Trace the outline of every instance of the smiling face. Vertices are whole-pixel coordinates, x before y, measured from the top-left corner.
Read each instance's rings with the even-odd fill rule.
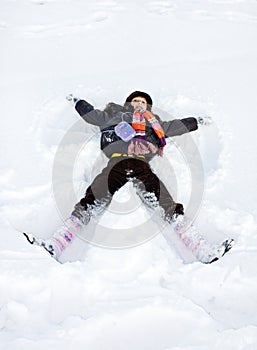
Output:
[[[133,105],[134,110],[146,110],[147,108],[147,102],[145,98],[140,96],[133,98],[131,102],[132,107]]]

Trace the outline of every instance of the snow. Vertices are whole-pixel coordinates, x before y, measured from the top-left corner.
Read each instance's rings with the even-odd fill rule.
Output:
[[[256,173],[256,114],[257,2],[253,0],[146,1],[110,0],[103,1],[61,0],[2,0],[0,6],[0,33],[2,48],[0,60],[1,79],[0,84],[1,127],[0,206],[0,339],[1,349],[16,350],[66,349],[161,350],[255,350],[257,345],[257,286]],[[129,249],[108,249],[93,245],[79,239],[62,255],[63,264],[59,264],[38,247],[30,246],[15,228],[35,232],[41,237],[49,237],[71,210],[89,183],[105,164],[106,160],[99,150],[99,135],[97,129],[82,122],[64,98],[70,91],[101,109],[110,101],[121,103],[135,89],[149,92],[160,111],[179,118],[188,115],[211,115],[214,125],[202,127],[190,135],[200,155],[204,179],[204,192],[199,194],[196,225],[211,242],[217,243],[228,237],[235,238],[236,246],[219,261],[207,266],[195,260],[160,221],[149,222],[153,232],[158,233],[159,224],[162,232]],[[153,160],[153,167],[177,199],[188,206],[190,202],[191,179],[187,156],[179,151],[189,138],[183,136],[167,143],[165,159]],[[129,185],[117,195],[108,211],[101,217],[99,225],[118,232],[126,227],[134,228],[149,220],[149,211],[144,208]],[[173,183],[167,173],[165,161],[174,161]],[[129,207],[120,215],[126,203],[138,207],[140,217]]]

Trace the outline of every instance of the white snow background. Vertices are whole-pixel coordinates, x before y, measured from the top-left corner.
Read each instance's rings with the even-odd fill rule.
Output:
[[[1,127],[0,131],[1,153],[0,180],[0,348],[7,350],[75,349],[150,350],[255,350],[257,346],[257,308],[256,151],[257,107],[256,103],[257,61],[257,0],[200,0],[196,1],[108,0],[104,1],[60,0],[0,0],[1,75],[0,88]],[[174,239],[170,243],[160,234],[148,242],[131,249],[111,250],[88,245],[84,241],[76,242],[64,260],[65,264],[59,264],[41,249],[30,245],[15,228],[31,231],[48,238],[61,222],[52,192],[52,171],[55,152],[62,138],[79,117],[64,98],[70,91],[101,109],[110,101],[121,103],[133,90],[144,90],[152,95],[155,105],[181,119],[185,115],[211,115],[214,121],[212,126],[199,128],[193,135],[201,151],[205,180],[205,193],[196,223],[203,234],[215,244],[228,237],[233,237],[237,245],[217,263],[206,265],[194,261]],[[95,135],[88,143],[86,152],[76,164],[74,181],[79,199],[90,180],[92,164],[99,155],[99,140],[94,128],[85,124],[85,135]],[[188,181],[181,164],[177,178],[179,190],[177,200],[186,201]],[[101,218],[111,226],[116,224],[116,219],[109,212]],[[170,142],[166,147],[166,157],[173,157],[174,148]],[[166,175],[165,183],[172,188]],[[71,210],[75,203],[67,203]],[[120,225],[127,225],[119,217]],[[164,233],[169,234],[167,226]]]

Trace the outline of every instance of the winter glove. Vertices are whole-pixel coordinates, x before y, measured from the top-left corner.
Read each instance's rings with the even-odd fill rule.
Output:
[[[67,101],[71,103],[73,107],[75,105],[76,103],[76,102],[80,100],[80,99],[76,97],[72,94],[68,94],[66,97]]]
[[[211,117],[209,116],[199,116],[201,117],[197,117],[197,120],[198,124],[203,125],[211,125],[212,123],[213,122]]]

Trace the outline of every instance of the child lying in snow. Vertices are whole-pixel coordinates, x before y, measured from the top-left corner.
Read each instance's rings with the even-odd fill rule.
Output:
[[[152,99],[146,92],[136,91],[127,97],[124,107],[110,102],[103,111],[95,109],[91,104],[75,97],[71,94],[66,97],[75,107],[80,116],[88,123],[98,126],[101,132],[101,149],[109,159],[108,164],[89,186],[84,197],[75,206],[71,215],[57,231],[46,241],[38,239],[30,235],[25,235],[31,243],[43,246],[54,258],[58,259],[64,250],[71,244],[75,237],[90,220],[93,212],[97,213],[97,207],[106,208],[110,203],[115,192],[117,191],[129,181],[133,183],[141,199],[148,206],[153,207],[160,206],[163,219],[170,224],[183,242],[192,252],[197,259],[204,263],[210,263],[217,260],[227,252],[233,245],[233,239],[226,240],[219,245],[212,246],[199,233],[194,225],[190,224],[189,219],[185,217],[183,205],[175,202],[163,183],[152,170],[149,161],[157,155],[162,156],[166,143],[166,138],[181,135],[196,130],[199,124],[208,125],[212,120],[208,117],[197,118],[191,117],[179,120],[163,121],[156,115],[152,113]]]

